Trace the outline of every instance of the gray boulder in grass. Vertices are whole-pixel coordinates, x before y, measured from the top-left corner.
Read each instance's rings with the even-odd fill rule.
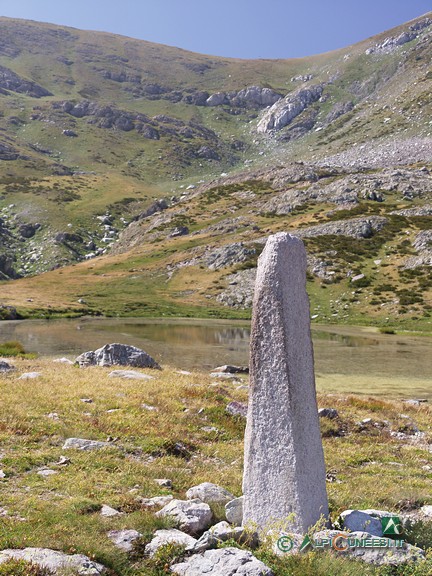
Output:
[[[104,346],[94,351],[85,352],[76,358],[75,363],[81,367],[85,367],[93,365],[104,366],[111,366],[115,365],[126,366],[130,366],[142,368],[150,368],[161,369],[160,365],[148,354],[144,351],[134,346],[116,343],[112,343]]]

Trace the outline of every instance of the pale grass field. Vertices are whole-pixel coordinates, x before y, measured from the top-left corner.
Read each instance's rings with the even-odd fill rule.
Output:
[[[110,369],[97,367],[84,369],[43,359],[28,360],[12,359],[17,371],[0,377],[0,467],[7,476],[0,481],[0,506],[8,510],[8,516],[0,519],[0,548],[45,547],[86,554],[112,568],[116,574],[160,574],[148,560],[139,557],[132,560],[115,548],[105,534],[111,529],[133,528],[141,532],[146,542],[155,529],[169,525],[142,507],[136,498],[170,494],[183,499],[188,488],[206,480],[220,484],[237,496],[241,494],[244,421],[226,414],[225,407],[231,400],[247,402],[247,390],[237,390],[238,383],[216,381],[204,373],[180,374],[170,368],[141,371],[155,378],[151,380],[127,380],[108,377]],[[431,438],[431,410],[427,404],[415,407],[398,402],[355,396],[319,394],[319,406],[336,408],[341,416],[336,420],[321,419],[327,470],[338,480],[327,485],[333,519],[344,509],[354,507],[372,507],[397,511],[403,501],[432,503],[430,488],[432,473],[423,467],[432,464],[432,456],[427,446]],[[105,441],[110,437],[112,447],[92,452],[61,449],[69,436]],[[406,430],[415,425],[426,435],[417,443],[392,437],[389,432]],[[97,511],[105,503],[124,512],[122,516],[104,519]],[[19,374],[30,371],[42,372],[42,377],[32,380],[18,380]],[[156,478],[170,478],[174,485],[172,491],[158,487]],[[189,453],[175,456],[171,450],[179,441]],[[368,417],[379,424],[360,428],[356,422]],[[36,473],[45,466],[58,473],[45,478]],[[71,459],[65,467],[56,465],[62,455]],[[144,408],[143,404],[157,408],[151,411]],[[83,403],[82,398],[93,399],[92,403]],[[218,430],[204,431],[203,427],[213,427]]]

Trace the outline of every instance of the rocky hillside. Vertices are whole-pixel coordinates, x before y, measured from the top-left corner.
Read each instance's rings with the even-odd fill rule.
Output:
[[[321,320],[358,321],[408,318],[429,323],[430,293],[432,183],[431,92],[432,18],[428,15],[346,49],[302,60],[248,61],[210,57],[109,34],[87,32],[34,22],[0,19],[0,157],[3,168],[0,178],[0,269],[2,300],[25,311],[83,307],[91,313],[176,313],[243,314],[250,306],[256,260],[269,232],[292,230],[303,237],[309,252],[310,287],[315,317]],[[47,282],[56,295],[48,298],[42,286]],[[82,260],[75,268],[56,269]]]

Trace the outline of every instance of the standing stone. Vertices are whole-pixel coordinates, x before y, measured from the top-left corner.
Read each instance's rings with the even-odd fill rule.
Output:
[[[328,504],[325,481],[325,469],[316,398],[313,351],[310,332],[310,317],[309,302],[306,290],[306,252],[301,240],[286,233],[279,233],[269,237],[264,250],[259,259],[254,299],[251,337],[250,392],[245,439],[245,459],[243,485],[244,499],[243,525],[253,522],[259,526],[271,528],[277,522],[289,519],[288,524],[293,531],[304,533],[323,516],[328,517]]]

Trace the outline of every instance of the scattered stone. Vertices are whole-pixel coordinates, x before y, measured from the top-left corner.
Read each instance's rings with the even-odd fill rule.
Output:
[[[246,532],[242,527],[233,527],[225,521],[222,521],[212,527],[202,535],[190,550],[193,553],[201,553],[206,550],[218,547],[219,544],[228,540],[234,540],[240,543],[247,543],[250,548],[256,547],[258,544],[258,534]]]
[[[242,380],[239,378],[234,374],[222,372],[212,372],[211,374],[210,372],[210,377],[215,378],[217,378],[225,380],[230,380],[234,382],[238,382]]]
[[[144,374],[136,371],[126,370],[127,371],[121,370],[116,370],[109,373],[109,377],[114,377],[126,379],[136,379],[149,380],[154,379],[154,377],[149,375]]]
[[[177,520],[180,528],[189,534],[194,535],[199,534],[209,527],[212,520],[212,512],[209,506],[198,499],[185,501],[174,499],[156,513],[156,516],[161,517],[169,516]]]
[[[229,502],[225,505],[225,513],[227,521],[231,524],[235,526],[241,526],[243,521],[243,511],[244,495]]]
[[[352,510],[346,510],[340,514],[340,518],[342,526],[345,529],[353,532],[358,531],[363,532],[367,532],[375,536],[381,537],[383,535],[381,522],[381,518],[375,517],[368,513],[370,511]],[[391,512],[387,512],[383,515],[392,516]]]
[[[157,407],[146,404],[141,404],[141,407],[146,410],[149,411],[158,411],[158,409]]]
[[[42,548],[26,548],[22,550],[16,549],[7,549],[0,552],[0,564],[4,563],[11,559],[26,561],[51,571],[56,574],[61,570],[70,570],[77,571],[82,576],[96,576],[106,573],[106,568],[102,565],[91,560],[87,556],[79,554],[70,555],[54,550]]]
[[[222,487],[212,483],[204,482],[199,485],[192,487],[186,492],[186,496],[189,500],[198,499],[208,504],[215,503],[221,503],[225,504],[231,501],[235,498],[232,494]]]
[[[101,516],[106,517],[113,517],[121,515],[123,513],[107,505],[103,505],[100,512]]]
[[[148,508],[152,508],[157,507],[161,508],[163,507],[171,501],[173,500],[173,496],[172,495],[168,495],[166,496],[158,496],[150,498],[138,498],[139,502],[145,507]]]
[[[287,519],[293,513],[292,528],[303,534],[322,517],[328,517],[328,504],[326,490],[326,475],[316,399],[313,353],[310,329],[310,311],[306,288],[306,252],[300,239],[285,233],[279,233],[270,237],[259,259],[254,300],[251,337],[251,389],[246,427],[243,487],[244,493],[244,523],[252,522],[264,528],[271,521]]]
[[[24,373],[18,378],[19,380],[23,379],[35,379],[40,377],[43,375],[39,372],[30,372],[28,373]]]
[[[171,489],[173,488],[173,484],[171,479],[155,479],[155,482],[160,486],[166,488]]]
[[[61,363],[71,365],[75,364],[74,363],[74,362],[64,357],[56,359],[53,360],[53,362],[57,363]]]
[[[15,368],[8,363],[8,362],[0,360],[0,373],[5,372],[11,371],[15,369]]]
[[[191,375],[191,372],[183,370],[177,370],[176,373],[183,375]]]
[[[113,344],[108,344],[94,351],[90,351],[82,354],[76,358],[75,363],[82,367],[93,365],[106,366],[120,365],[125,366],[130,366],[144,368],[153,368],[160,369],[159,364],[149,355],[144,351],[136,347],[122,344],[115,343]]]
[[[47,414],[47,417],[53,420],[58,421],[60,419],[58,413],[54,412]]]
[[[123,530],[112,530],[107,533],[108,538],[113,542],[115,546],[124,551],[129,552],[133,549],[133,542],[142,536],[142,534],[135,530],[131,529],[127,529]]]
[[[184,546],[186,548],[193,548],[197,541],[196,539],[189,535],[176,529],[168,529],[164,530],[157,530],[155,533],[153,538],[150,543],[145,546],[145,553],[152,558],[160,547],[170,543]]]
[[[212,372],[215,373],[226,373],[231,374],[242,373],[246,374],[250,372],[248,367],[240,366],[228,365],[224,365],[214,369]]]
[[[273,572],[263,563],[253,556],[251,552],[236,548],[228,547],[216,550],[209,550],[201,554],[194,555],[187,561],[171,566],[171,571],[181,576],[204,576],[202,575],[217,576],[273,576]]]
[[[0,478],[6,478],[6,475],[3,470],[0,469]]]
[[[96,450],[106,448],[112,448],[113,444],[110,442],[98,441],[86,439],[76,438],[68,438],[63,446],[63,449],[71,449],[86,450],[84,451],[91,450]]]
[[[56,463],[55,464],[55,465],[60,466],[65,466],[71,463],[71,459],[62,455],[61,455],[58,462]]]
[[[245,418],[246,418],[247,414],[247,405],[243,403],[237,401],[233,401],[228,404],[226,408],[226,412],[233,416],[239,416]]]
[[[318,413],[319,417],[320,417],[332,419],[338,418],[339,414],[337,410],[332,408],[323,408],[318,410]]]
[[[41,476],[46,477],[57,474],[59,472],[51,469],[49,469],[38,470],[37,474]]]

